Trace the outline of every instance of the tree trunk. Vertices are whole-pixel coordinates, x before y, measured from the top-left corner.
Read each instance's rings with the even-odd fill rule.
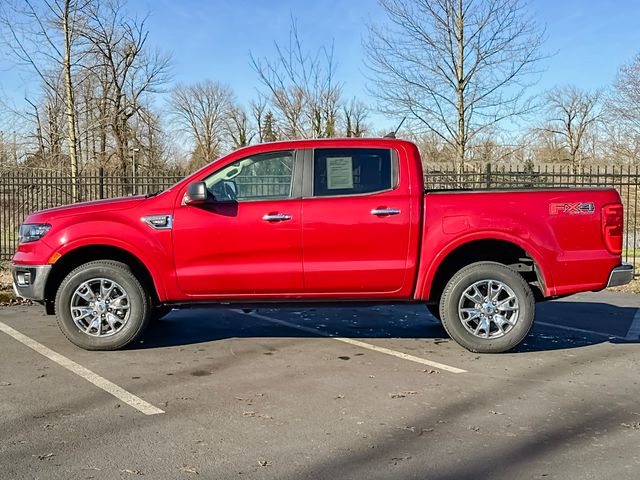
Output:
[[[66,108],[68,131],[70,168],[71,182],[71,194],[73,202],[78,201],[78,163],[76,147],[75,112],[73,93],[73,87],[71,71],[71,41],[69,24],[70,8],[70,0],[65,0],[63,18],[64,48],[65,48],[63,65],[65,81],[66,101]]]
[[[465,123],[464,70],[464,30],[463,5],[463,0],[458,0],[457,23],[457,42],[458,58],[456,75],[457,77],[457,127],[456,136],[457,158],[459,163],[458,168],[461,173],[464,169],[466,149],[466,127]]]
[[[64,35],[64,83],[66,93],[67,127],[69,130],[69,161],[71,164],[71,198],[73,202],[78,202],[78,158],[76,150],[76,122],[75,107],[73,101],[73,84],[71,76],[71,34],[69,30],[69,13],[71,0],[65,0],[64,5],[64,13],[62,17],[62,27]]]

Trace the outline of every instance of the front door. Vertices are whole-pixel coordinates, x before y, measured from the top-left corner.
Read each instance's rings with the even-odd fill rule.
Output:
[[[293,195],[295,156],[293,151],[260,154],[233,162],[204,179],[213,200],[203,205],[183,205],[176,207],[174,215],[174,250],[177,279],[181,290],[189,295],[247,297],[274,294],[294,294],[303,292],[302,248],[301,241],[301,200]]]

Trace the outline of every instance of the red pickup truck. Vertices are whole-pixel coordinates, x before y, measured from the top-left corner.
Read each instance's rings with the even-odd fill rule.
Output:
[[[628,283],[634,274],[632,265],[622,263],[623,210],[618,193],[612,189],[560,189],[517,191],[425,191],[420,155],[414,143],[392,139],[331,139],[272,143],[246,147],[212,163],[159,194],[83,203],[41,211],[30,215],[20,229],[20,243],[12,265],[16,294],[45,304],[47,313],[56,314],[59,327],[72,343],[89,350],[120,349],[137,339],[147,324],[173,308],[214,303],[246,305],[336,302],[422,302],[439,318],[449,335],[465,348],[477,352],[504,352],[518,345],[529,332],[534,316],[534,301]]]

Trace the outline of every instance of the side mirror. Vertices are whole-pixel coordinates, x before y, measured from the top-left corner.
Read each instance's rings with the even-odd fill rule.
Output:
[[[204,204],[208,197],[208,193],[207,188],[205,182],[194,182],[188,185],[187,190],[184,197],[184,205],[195,205]]]

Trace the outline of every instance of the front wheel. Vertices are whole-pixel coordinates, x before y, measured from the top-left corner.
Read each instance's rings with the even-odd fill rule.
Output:
[[[446,286],[440,302],[440,313],[443,325],[449,335],[459,344],[472,352],[487,353],[501,353],[516,347],[527,335],[532,325],[534,316],[534,296],[529,286],[521,275],[505,265],[494,262],[479,262],[464,267],[453,276]]]
[[[55,306],[58,325],[62,332],[72,343],[86,350],[115,350],[127,346],[139,337],[148,323],[151,316],[151,304],[149,295],[127,265],[117,261],[100,260],[87,263],[73,270],[62,282],[56,295]]]

